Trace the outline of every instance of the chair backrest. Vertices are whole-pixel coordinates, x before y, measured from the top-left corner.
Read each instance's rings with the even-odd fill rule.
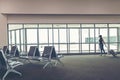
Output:
[[[37,47],[38,46],[30,46],[29,53],[28,51],[28,56],[38,56],[39,58],[40,54],[40,53]]]
[[[56,51],[54,46],[53,45],[52,55],[51,53],[51,58],[56,58],[57,56]]]
[[[36,51],[34,55],[35,56],[40,57],[40,52],[38,48],[39,47],[36,47]]]
[[[1,64],[0,68],[1,66],[2,68],[7,69],[7,59],[5,55],[1,49],[0,51],[0,66]]]
[[[3,53],[5,54],[9,54],[9,51],[8,46],[3,46]]]
[[[49,58],[50,59],[54,57],[56,57],[56,52],[54,46],[45,46],[44,49],[42,56],[43,57]]]
[[[18,46],[12,46],[11,49],[10,55],[17,57],[19,57],[19,51],[17,47]]]

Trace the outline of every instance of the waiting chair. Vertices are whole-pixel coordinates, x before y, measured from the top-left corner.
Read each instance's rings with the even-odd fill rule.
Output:
[[[19,57],[20,53],[19,55],[19,51],[17,47],[18,46],[12,46],[10,52],[9,50],[9,54],[7,54],[7,58]]]
[[[23,63],[16,61],[8,61],[5,55],[1,49],[0,54],[0,70],[1,68],[0,72],[1,70],[4,72],[3,76],[1,76],[1,80],[5,80],[6,76],[11,72],[13,72],[21,76],[22,74],[14,69],[14,68],[18,66],[23,65]],[[1,72],[1,73],[2,73],[3,72]]]
[[[20,56],[19,51],[17,47],[18,46],[12,46],[11,49],[10,54],[9,52],[10,56],[19,57]]]
[[[6,55],[10,53],[9,52],[8,46],[3,46],[3,50],[2,48],[4,54]]]
[[[11,49],[12,50],[8,52],[10,53],[6,55],[8,59],[11,59],[15,61],[18,61],[20,54],[18,49],[17,46],[12,46]]]
[[[27,56],[20,56],[21,59],[25,59],[29,61],[30,63],[30,60],[38,60],[39,56],[40,58],[40,53],[37,47],[38,46],[30,46],[29,52],[28,52]]]
[[[42,62],[46,62],[46,63],[43,67],[44,70],[48,65],[52,64],[50,65],[53,65],[53,59],[55,62],[55,66],[59,63],[63,65],[63,64],[60,60],[60,58],[64,57],[62,56],[58,56],[56,53],[54,46],[45,46],[44,49],[42,56],[41,62],[42,60]]]

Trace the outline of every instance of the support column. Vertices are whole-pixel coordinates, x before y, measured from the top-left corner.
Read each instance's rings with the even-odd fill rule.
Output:
[[[7,39],[8,41],[7,36],[7,16],[0,13],[0,48],[2,48],[5,44],[6,46],[8,42]]]

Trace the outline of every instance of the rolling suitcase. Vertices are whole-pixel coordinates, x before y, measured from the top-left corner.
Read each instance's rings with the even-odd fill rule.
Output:
[[[115,58],[117,54],[114,50],[113,50],[112,49],[108,51],[108,54],[112,54]]]

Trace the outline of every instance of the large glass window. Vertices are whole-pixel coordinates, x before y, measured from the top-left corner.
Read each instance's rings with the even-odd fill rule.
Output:
[[[52,45],[54,43],[53,40],[53,29],[48,29],[48,40],[49,38],[48,42],[49,44],[47,45]]]
[[[105,28],[101,29],[100,27],[100,36],[101,34],[103,38],[107,46],[108,46],[108,28]],[[104,46],[104,48],[107,52],[107,47]]]
[[[20,44],[20,40],[21,42],[20,37],[21,39],[20,34],[20,30],[16,30],[16,44]]]
[[[79,51],[79,29],[72,29],[71,27],[70,32],[70,41],[69,39],[70,43],[70,51],[73,52]]]
[[[12,34],[11,39],[12,44],[16,44],[15,41],[16,41],[15,34],[16,36],[15,31],[11,31],[11,36]]]
[[[105,41],[108,48],[105,47],[105,49],[106,51],[112,49],[116,50],[114,51],[119,51],[120,49],[120,24],[100,24],[74,24],[70,23],[72,24],[8,24],[8,43],[9,47],[13,45],[17,45],[21,52],[22,51],[28,51],[30,46],[34,45],[39,47],[40,51],[42,52],[44,48],[44,46],[51,46],[51,45],[55,46],[57,53],[63,53],[61,54],[68,53],[66,54],[77,53],[93,53],[100,52],[98,43],[98,39],[99,35],[102,35]]]
[[[59,35],[60,43],[67,43],[67,38],[66,29],[59,29]]]
[[[94,52],[95,50],[95,35],[94,28],[92,28],[93,29],[90,29],[89,39],[90,47],[89,45],[90,49],[89,47],[90,51],[90,52]]]
[[[27,36],[26,34],[27,40],[27,42],[26,40],[27,44],[32,44],[34,44],[32,43],[37,44],[37,29],[28,29],[26,30],[27,34],[26,32]]]
[[[118,41],[117,36],[117,28],[110,28],[109,31],[109,40],[110,46],[109,44],[110,48],[111,49],[112,49],[116,51],[117,49],[117,39]]]
[[[99,34],[100,28],[95,28],[95,48],[96,52],[99,52],[99,42],[98,44],[99,40],[99,38],[100,32]]]
[[[89,52],[89,29],[82,29],[82,53],[85,52]]]
[[[39,29],[39,43],[48,43],[48,29]]]
[[[54,43],[59,43],[59,38],[58,31],[59,33],[58,29],[54,29],[53,31],[54,33],[53,37],[54,35]]]
[[[66,29],[59,29],[59,42],[60,48],[60,52],[66,53],[67,51],[67,34]]]

